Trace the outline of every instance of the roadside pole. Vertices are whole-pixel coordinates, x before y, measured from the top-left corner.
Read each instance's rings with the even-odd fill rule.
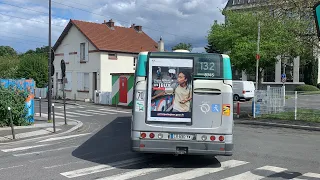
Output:
[[[51,100],[52,84],[51,80],[54,72],[52,72],[53,65],[52,62],[53,61],[52,57],[51,40],[51,0],[49,0],[49,35],[48,33],[49,39],[48,46],[49,50],[48,67],[48,121],[51,120],[51,107],[52,103]]]
[[[66,116],[66,105],[65,90],[65,74],[66,68],[65,61],[62,59],[60,64],[61,68],[62,76],[63,92],[63,96],[64,112],[64,117],[65,125],[67,125]]]
[[[256,62],[256,90],[258,90],[258,86],[259,74],[259,68],[260,52],[260,30],[261,24],[259,20],[258,25],[258,32],[257,47]]]
[[[12,132],[13,139],[15,139],[15,134],[13,122],[12,117],[11,107],[8,107],[9,116],[10,122],[10,124]]]

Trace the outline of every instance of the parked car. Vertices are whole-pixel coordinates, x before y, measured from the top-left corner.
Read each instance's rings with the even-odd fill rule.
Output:
[[[239,101],[240,99],[251,100],[254,96],[255,86],[253,82],[251,81],[233,81],[233,97],[234,101]]]

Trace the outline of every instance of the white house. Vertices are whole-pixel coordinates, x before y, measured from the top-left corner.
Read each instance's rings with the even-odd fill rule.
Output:
[[[142,26],[137,26],[134,24],[130,27],[123,27],[115,26],[112,20],[100,24],[98,23],[87,22],[76,20],[70,20],[68,24],[53,47],[55,54],[54,64],[55,68],[55,74],[53,78],[53,96],[58,97],[62,97],[61,71],[60,64],[61,60],[64,59],[66,63],[66,79],[65,90],[67,99],[76,99],[80,100],[87,99],[93,100],[95,90],[106,91],[112,92],[112,82],[110,73],[134,73],[135,62],[139,52],[144,51],[158,51],[158,44],[146,34],[142,30]]]

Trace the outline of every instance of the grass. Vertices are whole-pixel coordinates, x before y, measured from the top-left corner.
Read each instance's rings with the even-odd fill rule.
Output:
[[[309,122],[315,122],[320,123],[320,110],[306,109],[298,109],[297,112],[297,116],[296,120],[304,121]],[[260,115],[262,116],[258,119],[270,119],[287,120],[294,120],[295,114],[293,111],[288,111],[290,112],[284,112],[273,114],[268,114]]]

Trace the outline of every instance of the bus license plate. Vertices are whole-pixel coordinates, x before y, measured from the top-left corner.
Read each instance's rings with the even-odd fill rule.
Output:
[[[177,140],[192,140],[193,139],[193,135],[183,134],[170,134],[170,139]]]

